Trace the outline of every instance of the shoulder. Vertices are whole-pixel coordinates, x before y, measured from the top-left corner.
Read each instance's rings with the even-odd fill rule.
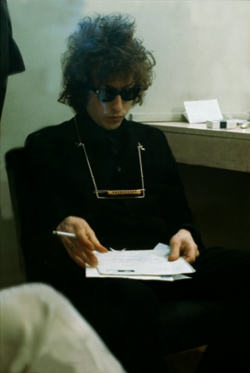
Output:
[[[31,159],[37,162],[41,160],[43,161],[47,160],[48,164],[52,159],[60,157],[64,152],[66,148],[77,141],[76,135],[74,127],[74,121],[75,120],[71,119],[60,124],[48,126],[38,130],[28,135],[25,141],[25,145],[26,153],[29,157]]]
[[[157,128],[151,125],[147,124],[139,123],[141,122],[128,121],[128,126],[129,124],[130,129],[136,136],[137,137],[143,141],[151,143],[154,146],[160,146],[160,145],[164,146],[168,146],[168,143],[165,135],[164,132]]]
[[[153,125],[141,123],[142,122],[129,121],[128,119],[127,123],[128,121],[129,126],[132,126],[136,132],[141,133],[150,134],[157,137],[161,137],[162,135],[162,131],[159,129],[153,126]]]
[[[35,141],[33,140],[58,139],[67,138],[72,134],[74,133],[74,128],[73,130],[74,122],[73,118],[57,125],[53,125],[47,126],[36,131],[28,135],[26,139],[26,145],[30,142]]]
[[[154,154],[154,158],[160,162],[164,159],[172,162],[174,159],[173,153],[171,147],[170,147],[166,136],[162,130],[151,125],[147,124],[143,124],[139,122],[127,121],[131,131],[135,134],[135,136],[144,147],[149,150],[148,154]]]

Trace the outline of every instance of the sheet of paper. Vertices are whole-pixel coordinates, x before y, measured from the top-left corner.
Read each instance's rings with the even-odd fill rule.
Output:
[[[222,120],[223,118],[217,99],[212,99],[210,100],[186,101],[184,102],[184,106],[186,111],[184,114],[189,122],[190,123],[205,123],[209,120]]]
[[[165,277],[165,280],[172,281],[174,280],[169,277],[191,273],[196,270],[182,258],[180,258],[173,262],[168,262],[168,257],[170,250],[169,246],[161,244],[159,244],[152,250],[119,251],[113,251],[103,254],[95,252],[99,263],[97,267],[97,272],[102,276],[109,276],[138,278],[138,276],[148,277],[157,276],[161,278],[163,276],[168,276],[169,278]],[[97,274],[92,269],[87,268],[86,273],[89,278],[91,275],[91,269],[92,271],[92,276]]]
[[[149,280],[166,281],[170,282],[178,280],[187,279],[191,279],[191,278],[185,275],[179,274],[181,275],[167,276],[139,276],[119,275],[103,275],[99,273],[97,269],[92,267],[86,266],[86,277],[89,278],[127,278],[137,280]]]

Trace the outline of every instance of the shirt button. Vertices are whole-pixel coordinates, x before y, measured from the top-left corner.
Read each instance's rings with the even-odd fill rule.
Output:
[[[117,171],[120,172],[121,171],[121,167],[120,166],[116,166]]]

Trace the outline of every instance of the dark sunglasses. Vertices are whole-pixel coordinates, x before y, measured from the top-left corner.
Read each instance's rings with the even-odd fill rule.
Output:
[[[118,90],[114,88],[107,88],[101,89],[91,88],[91,89],[97,96],[100,102],[109,102],[113,101],[116,96],[120,95],[123,101],[132,101],[137,98],[139,94],[143,87],[137,86],[134,87],[128,88],[124,88],[120,90]]]

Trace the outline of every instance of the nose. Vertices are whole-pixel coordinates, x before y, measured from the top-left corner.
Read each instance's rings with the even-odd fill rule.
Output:
[[[110,102],[111,106],[111,107],[113,111],[118,113],[122,111],[123,107],[123,101],[120,95],[119,94]]]

